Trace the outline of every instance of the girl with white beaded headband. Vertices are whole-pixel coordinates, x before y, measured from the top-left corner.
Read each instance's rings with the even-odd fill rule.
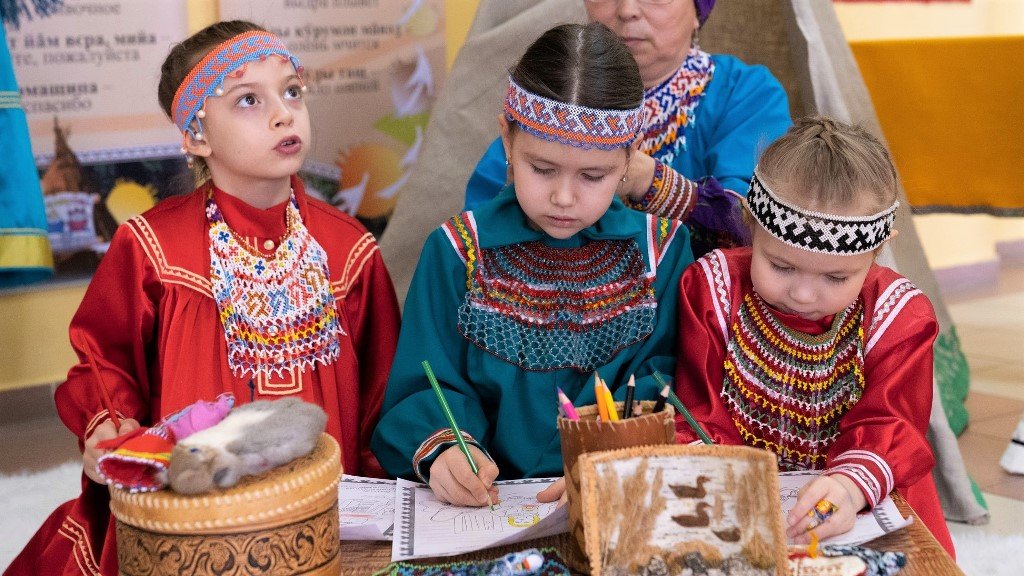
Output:
[[[655,398],[658,390],[652,373],[671,374],[674,366],[676,297],[679,275],[692,260],[686,228],[679,223],[628,209],[615,195],[640,128],[643,89],[636,63],[624,45],[602,24],[564,25],[551,29],[534,42],[512,70],[499,124],[511,167],[512,183],[490,202],[450,219],[428,237],[409,291],[397,353],[372,449],[390,474],[427,481],[439,499],[463,505],[484,505],[498,497],[490,484],[497,477],[513,479],[563,475],[557,428],[557,385],[578,405],[594,404],[595,369],[621,401],[631,374],[636,376],[636,397]],[[420,362],[428,359],[479,469],[475,475],[438,405]],[[557,482],[537,497],[545,501],[559,499],[563,483]]]
[[[310,119],[303,97],[301,66],[278,37],[247,21],[214,23],[173,47],[164,63],[158,93],[163,108],[183,133],[183,149],[201,170],[199,186],[189,194],[170,198],[119,227],[69,328],[76,348],[84,341],[92,351],[117,418],[111,418],[83,353],[56,393],[57,410],[67,426],[83,442],[84,494],[56,510],[13,564],[11,573],[72,574],[89,566],[88,574],[118,574],[117,551],[106,489],[95,469],[96,459],[105,452],[97,444],[139,427],[150,425],[192,403],[232,392],[237,403],[291,396],[319,405],[329,414],[326,429],[341,445],[345,472],[360,475],[384,475],[368,446],[377,418],[397,340],[399,313],[391,281],[372,237],[356,220],[308,196],[297,174],[311,143]]]
[[[954,553],[931,474],[935,461],[926,435],[932,401],[933,342],[939,329],[930,302],[912,283],[874,261],[882,246],[897,234],[893,227],[897,205],[897,176],[887,149],[864,130],[821,117],[802,119],[762,154],[746,200],[752,247],[712,251],[689,268],[682,277],[679,328],[681,338],[675,385],[677,393],[716,443],[759,446],[777,453],[780,470],[822,470],[822,475],[804,487],[788,519],[787,536],[798,542],[808,542],[813,534],[823,538],[850,531],[858,512],[871,508],[893,491],[899,491],[947,551]],[[687,442],[698,440],[685,424],[678,429]]]

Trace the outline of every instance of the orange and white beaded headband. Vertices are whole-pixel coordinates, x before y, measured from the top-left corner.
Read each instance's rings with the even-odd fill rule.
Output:
[[[641,130],[644,110],[642,102],[638,107],[626,110],[600,109],[565,103],[543,97],[526,90],[510,78],[504,108],[506,118],[517,123],[523,130],[538,137],[585,149],[597,148],[607,150],[630,146]]]
[[[882,245],[890,236],[899,202],[894,202],[891,206],[876,214],[861,217],[843,216],[805,210],[781,199],[761,180],[755,167],[746,201],[751,214],[758,223],[774,237],[791,246],[814,252],[839,255],[853,255],[871,251]]]
[[[198,140],[202,140],[202,119],[205,115],[203,109],[208,96],[224,94],[222,85],[226,77],[250,62],[264,59],[268,56],[275,55],[289,60],[300,75],[303,69],[297,59],[277,36],[267,31],[246,31],[218,45],[194,66],[176,91],[172,104],[172,120],[184,134],[190,134]],[[191,127],[194,120],[197,127]]]

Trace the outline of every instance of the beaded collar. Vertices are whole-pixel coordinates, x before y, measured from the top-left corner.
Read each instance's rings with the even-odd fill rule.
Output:
[[[693,44],[682,65],[675,74],[660,85],[645,91],[645,118],[640,150],[665,164],[670,164],[676,155],[686,150],[685,128],[695,123],[695,111],[705,93],[706,86],[712,79],[715,67],[710,55]]]
[[[442,227],[466,266],[466,295],[458,310],[458,331],[471,343],[505,361],[531,371],[573,369],[585,374],[606,363],[620,350],[645,339],[653,332],[658,305],[653,286],[655,274],[648,271],[644,256],[634,239],[593,240],[579,247],[554,247],[537,240],[484,248],[480,246],[473,212],[454,216]]]
[[[344,334],[337,316],[336,304],[330,286],[326,252],[304,226],[293,191],[286,209],[287,234],[272,255],[266,256],[251,248],[230,229],[210,191],[206,203],[206,213],[209,223],[210,253],[210,277],[227,343],[228,361],[231,370],[238,377],[270,376],[302,371],[317,364],[328,365],[337,359],[340,353],[339,336]]]
[[[839,421],[860,398],[864,388],[864,357],[863,306],[860,298],[834,317],[830,330],[815,337],[790,329],[780,322],[756,292],[747,293],[733,323],[724,366],[724,380],[721,395],[745,444],[770,450],[777,454],[780,470],[823,469],[828,449],[839,435]]]

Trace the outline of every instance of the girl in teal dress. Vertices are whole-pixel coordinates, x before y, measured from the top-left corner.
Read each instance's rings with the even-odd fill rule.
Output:
[[[452,218],[428,236],[407,298],[399,345],[371,448],[389,474],[427,481],[440,499],[463,505],[485,505],[494,498],[493,479],[561,476],[562,464],[557,425],[557,386],[577,405],[593,404],[595,370],[621,401],[630,375],[636,376],[636,398],[655,398],[657,388],[652,373],[673,374],[679,276],[692,259],[688,233],[680,223],[626,208],[614,193],[627,170],[642,123],[643,87],[636,63],[624,45],[600,23],[561,25],[540,36],[512,71],[500,126],[512,183],[490,202]],[[459,448],[423,371],[421,361],[429,360],[480,471],[475,475]],[[560,496],[560,484],[540,496],[547,500]]]

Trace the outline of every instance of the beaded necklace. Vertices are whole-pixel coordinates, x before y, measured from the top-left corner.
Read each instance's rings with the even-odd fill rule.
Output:
[[[277,375],[303,370],[318,363],[326,365],[336,360],[340,353],[339,336],[344,334],[338,319],[335,300],[330,287],[326,253],[303,224],[293,191],[286,209],[287,233],[272,255],[266,256],[253,249],[228,226],[210,191],[206,202],[211,254],[210,277],[227,343],[229,367],[236,376]]]
[[[645,110],[644,127],[640,149],[643,152],[666,164],[670,164],[676,155],[686,150],[685,128],[694,123],[696,110],[714,73],[714,64],[709,53],[700,50],[699,46],[693,45],[683,63],[676,73],[658,86],[645,91],[644,106]]]
[[[722,397],[726,402],[734,423],[747,445],[765,448],[777,453],[780,470],[823,469],[827,451],[838,435],[839,421],[860,398],[864,388],[864,356],[863,307],[860,299],[835,316],[830,330],[820,335],[814,336],[790,329],[780,323],[759,295],[753,292],[746,295],[731,329],[732,337],[728,343]]]
[[[653,332],[657,307],[653,286],[653,277],[647,274],[641,252],[633,240],[598,240],[577,248],[555,248],[540,242],[531,242],[475,251],[475,264],[468,272],[469,291],[458,312],[458,329],[469,341],[499,357],[524,369],[542,371],[569,368],[586,373],[607,362],[620,350],[648,337]]]

